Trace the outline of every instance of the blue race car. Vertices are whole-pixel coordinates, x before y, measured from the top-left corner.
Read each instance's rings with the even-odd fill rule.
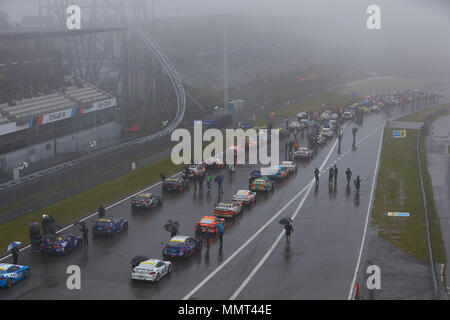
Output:
[[[49,234],[44,236],[43,240],[40,246],[40,252],[44,254],[51,254],[62,255],[77,248],[82,247],[83,241],[81,237],[77,235],[71,234],[59,234],[57,235],[53,234]]]
[[[202,239],[194,239],[193,237],[187,236],[177,235],[164,245],[163,251],[162,253],[165,258],[174,258],[178,257],[186,259],[198,250],[200,250],[202,246]]]
[[[109,217],[107,218],[103,218],[97,219],[94,223],[92,231],[94,235],[106,235],[113,236],[120,232],[128,229],[128,220],[127,220],[123,218],[113,217]]]
[[[10,287],[14,284],[24,279],[28,279],[30,276],[30,270],[28,266],[15,265],[11,264],[0,263],[0,287],[12,288]]]

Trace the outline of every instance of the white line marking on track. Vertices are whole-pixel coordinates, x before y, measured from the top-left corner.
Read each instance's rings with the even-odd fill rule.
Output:
[[[377,172],[379,165],[381,150],[384,133],[384,128],[386,121],[382,124],[382,132],[379,144],[376,166],[375,166],[372,184],[371,188],[371,192],[367,211],[365,224],[360,248],[357,262],[352,282],[349,291],[348,300],[352,299],[354,288],[359,267],[361,259],[365,241],[367,230],[370,213],[373,203],[374,188],[377,180]]]
[[[307,190],[314,181],[313,179],[296,195],[284,206],[270,219],[261,227],[243,244],[232,254],[221,264],[215,269],[204,279],[195,287],[187,294],[181,300],[186,300],[190,298],[194,294],[202,287],[215,275],[231,261],[235,257],[246,247],[263,231],[287,208],[302,194]],[[336,140],[326,157],[321,166],[320,171],[328,161],[332,153],[338,142],[338,140]]]
[[[281,240],[284,233],[283,229],[272,245],[266,253],[247,277],[229,299],[230,300],[235,300],[236,298],[259,270],[271,254],[277,245]],[[295,211],[291,218],[294,221],[307,198],[313,186],[314,179],[309,182],[309,187]],[[332,152],[336,145],[336,142],[330,151],[329,155],[325,160],[320,169],[321,170],[325,164]],[[378,127],[369,134],[371,135],[377,131],[379,127]],[[333,161],[333,163],[337,162],[341,157],[338,159]],[[367,219],[366,224],[365,228],[367,228]],[[365,231],[364,234],[365,237]]]

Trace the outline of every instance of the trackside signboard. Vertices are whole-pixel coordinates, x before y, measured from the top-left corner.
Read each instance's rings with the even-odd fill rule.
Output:
[[[393,130],[393,137],[396,138],[405,138],[407,137],[406,132],[406,130]]]
[[[410,213],[406,212],[388,212],[388,216],[395,217],[409,217],[410,215]]]

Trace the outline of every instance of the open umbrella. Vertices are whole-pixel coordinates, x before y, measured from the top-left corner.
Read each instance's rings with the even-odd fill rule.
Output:
[[[287,225],[292,223],[294,221],[290,218],[282,218],[279,222],[279,224],[283,225]]]
[[[218,183],[222,182],[224,179],[224,175],[217,175],[216,177],[215,175],[214,181]]]
[[[31,225],[30,229],[33,234],[39,234],[41,230],[40,226],[38,225]]]
[[[171,219],[167,221],[166,221],[164,225],[165,230],[172,233],[173,232],[177,232],[179,230],[180,226],[178,221],[172,221]]]
[[[11,251],[13,248],[17,247],[22,243],[18,241],[14,241],[16,242],[12,242],[7,248],[7,252]]]
[[[141,255],[139,255],[135,257],[130,261],[130,268],[132,269],[139,265],[140,263],[149,259],[148,257]]]

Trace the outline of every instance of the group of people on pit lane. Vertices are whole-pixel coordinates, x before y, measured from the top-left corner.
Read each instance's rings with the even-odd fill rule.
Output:
[[[335,163],[334,165],[330,167],[329,172],[329,184],[333,184],[332,183],[336,184],[337,182],[338,167],[337,167]],[[358,174],[356,178],[354,181],[354,185],[356,189],[357,193],[359,193],[361,182],[360,176]],[[349,167],[345,172],[347,181],[347,185],[349,185],[351,180],[352,174],[353,174]],[[318,168],[316,167],[314,171],[314,174],[316,185],[319,184],[319,178],[320,172]]]
[[[29,234],[31,245],[31,251],[39,251],[39,248],[42,242],[44,237],[49,234],[56,234],[56,230],[54,228],[50,228],[51,225],[56,223],[54,218],[52,214],[43,214],[41,222],[42,231],[42,235],[40,230],[32,227],[31,226],[29,230]],[[83,245],[88,247],[88,238],[89,228],[83,223],[79,224],[83,239]],[[98,210],[98,214],[101,219],[106,215],[106,210],[102,203]],[[14,264],[16,264],[18,256],[18,251],[13,253]]]

